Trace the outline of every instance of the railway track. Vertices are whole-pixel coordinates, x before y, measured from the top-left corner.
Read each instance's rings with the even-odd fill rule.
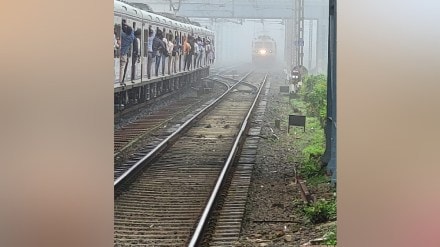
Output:
[[[186,246],[201,238],[204,227],[209,220],[209,214],[212,210],[216,196],[210,193],[219,191],[222,183],[218,182],[218,177],[226,178],[227,167],[231,165],[238,146],[237,135],[245,133],[245,127],[241,124],[250,116],[249,109],[254,103],[256,93],[249,93],[249,86],[239,86],[233,90],[207,114],[199,119],[192,127],[170,146],[168,142],[166,151],[158,158],[154,158],[146,170],[140,161],[130,171],[138,171],[137,175],[128,179],[130,172],[125,172],[122,178],[118,178],[115,183],[114,246]],[[251,171],[249,167],[244,169],[247,174]],[[143,156],[144,161],[149,160]],[[244,202],[245,198],[240,197]]]
[[[261,125],[266,108],[266,96],[270,87],[270,81],[268,81],[262,91],[258,105],[254,111],[254,116],[245,141],[241,150],[240,155],[234,166],[230,176],[221,194],[218,205],[212,214],[209,225],[200,240],[202,246],[220,247],[227,246],[233,246],[234,242],[239,239],[241,229],[242,219],[245,212],[249,186],[250,186],[253,167],[256,161],[256,157],[258,145],[260,139]]]
[[[114,175],[114,179],[116,179],[129,169],[144,156],[148,153],[175,131],[186,121],[192,116],[191,111],[199,111],[211,103],[214,100],[207,101],[207,98],[197,99],[193,97],[188,97],[179,100],[169,105],[150,115],[144,117],[119,129],[114,131],[114,154],[115,158]],[[227,77],[220,77],[220,74],[224,73],[231,69],[225,69],[207,78],[208,81],[212,81],[219,82],[225,85],[225,90],[238,81]],[[140,142],[149,142],[140,149],[130,153],[131,149],[136,149],[136,145]],[[210,94],[219,96],[223,91]],[[186,115],[187,116],[176,119],[180,115]],[[122,158],[122,161],[117,160]],[[167,126],[166,129],[162,127]]]
[[[193,104],[199,101],[193,97],[187,97],[165,107],[156,112],[128,125],[114,131],[114,151],[116,156],[120,151],[122,151],[139,138],[165,124],[172,119],[172,116],[179,112],[183,111],[192,106]]]

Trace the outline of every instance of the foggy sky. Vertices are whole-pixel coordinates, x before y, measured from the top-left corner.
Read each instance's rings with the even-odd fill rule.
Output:
[[[216,48],[217,62],[222,63],[229,63],[233,62],[238,63],[243,62],[247,63],[251,62],[252,46],[252,40],[260,35],[268,35],[276,41],[277,45],[277,61],[284,63],[285,36],[286,28],[281,19],[253,20],[242,20],[242,24],[237,24],[232,22],[241,22],[237,19],[218,19],[214,21],[210,19],[190,18],[191,20],[196,21],[216,32]],[[304,53],[303,63],[311,72],[320,73],[325,73],[327,68],[327,55],[328,1],[322,0],[304,0],[305,5],[304,14],[306,19],[304,24],[304,45],[303,49]],[[191,7],[198,8],[203,5],[210,6],[209,8],[224,8],[227,10],[231,8],[231,3],[234,2],[234,8],[235,13],[240,13],[240,0],[218,1],[220,0],[182,0],[182,4],[187,8]],[[140,2],[149,4],[155,12],[171,12],[169,2],[164,0],[128,0],[128,2]],[[257,9],[264,5],[267,9],[267,1],[256,0],[246,2],[247,6],[254,4]],[[276,10],[276,1],[284,2],[287,0],[272,0],[271,3]],[[222,2],[224,6],[214,6]],[[295,42],[292,40],[290,44],[286,44],[293,46]],[[177,0],[173,0],[172,3],[177,3]],[[273,16],[277,16],[275,10]]]

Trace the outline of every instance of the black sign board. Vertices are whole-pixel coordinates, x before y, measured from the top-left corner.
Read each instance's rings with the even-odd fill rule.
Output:
[[[290,130],[290,126],[302,126],[304,127],[304,131],[305,133],[306,116],[298,115],[289,115],[289,122],[288,133]]]
[[[289,88],[290,90],[289,86],[280,86],[280,93],[289,93]]]

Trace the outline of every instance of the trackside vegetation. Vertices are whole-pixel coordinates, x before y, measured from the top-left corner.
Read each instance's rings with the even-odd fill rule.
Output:
[[[325,150],[325,138],[324,129],[326,118],[327,96],[327,79],[326,75],[311,75],[305,77],[302,85],[299,91],[291,101],[294,111],[306,116],[306,133],[297,129],[293,134],[297,137],[295,141],[302,152],[299,164],[297,164],[296,169],[298,176],[305,180],[310,191],[319,191],[322,186],[329,184],[330,180],[326,173],[326,169],[321,162],[321,158]],[[319,224],[331,221],[336,221],[336,196],[317,198],[312,204],[302,206],[302,211],[308,221],[313,224]],[[324,235],[325,240],[322,244],[332,245],[336,245],[336,225]]]

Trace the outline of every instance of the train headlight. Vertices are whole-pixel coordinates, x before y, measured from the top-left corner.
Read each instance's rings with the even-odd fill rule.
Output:
[[[268,52],[264,49],[260,49],[259,52],[261,55],[264,55]]]

